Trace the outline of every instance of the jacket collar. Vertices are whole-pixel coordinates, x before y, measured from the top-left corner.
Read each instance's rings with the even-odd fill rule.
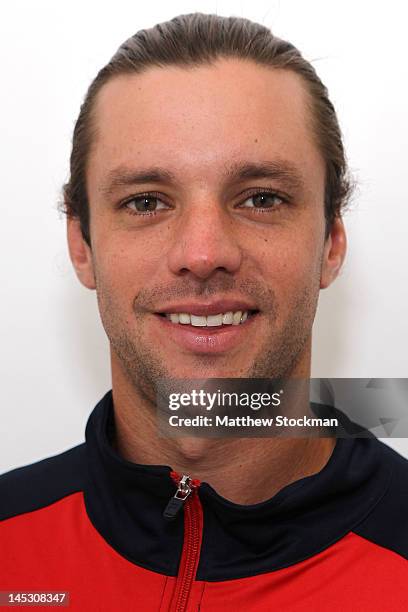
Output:
[[[338,438],[330,460],[319,473],[301,479],[285,487],[270,499],[261,503],[245,506],[233,503],[220,496],[208,483],[202,483],[198,492],[203,507],[204,519],[203,539],[197,579],[216,581],[255,575],[289,566],[320,552],[352,530],[370,511],[386,492],[390,476],[390,467],[382,459],[381,443],[374,438]],[[163,511],[175,491],[175,485],[170,476],[171,467],[163,465],[141,465],[124,460],[112,447],[114,431],[114,412],[111,392],[108,392],[96,406],[89,417],[86,428],[87,475],[84,495],[88,515],[97,530],[115,550],[130,561],[153,571],[172,576],[177,575],[183,540],[182,512],[175,521],[169,522],[163,518]]]

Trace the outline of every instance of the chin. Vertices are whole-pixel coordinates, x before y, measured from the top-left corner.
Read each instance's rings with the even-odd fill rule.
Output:
[[[196,379],[219,378],[245,378],[249,377],[249,373],[251,370],[250,366],[244,367],[239,367],[223,366],[205,365],[202,364],[178,369],[169,374],[169,378],[182,379]]]

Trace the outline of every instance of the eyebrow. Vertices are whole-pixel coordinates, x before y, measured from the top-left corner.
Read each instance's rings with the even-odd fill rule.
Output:
[[[276,160],[274,161],[250,162],[236,162],[226,168],[225,174],[229,182],[242,182],[249,179],[260,179],[264,178],[278,180],[289,189],[301,189],[304,185],[302,176],[295,164],[286,160]],[[149,183],[164,184],[177,183],[176,175],[168,170],[158,166],[147,168],[137,169],[133,169],[126,166],[120,166],[109,172],[108,176],[99,189],[102,194],[106,196],[112,195],[117,188]]]
[[[278,180],[289,188],[296,189],[304,188],[304,182],[301,173],[295,164],[286,160],[274,160],[276,161],[249,162],[234,164],[227,170],[227,176],[234,181],[244,181],[248,179],[258,179],[265,178],[274,180]]]
[[[174,174],[165,169],[159,167],[155,167],[143,169],[134,169],[124,166],[120,166],[110,172],[100,188],[100,190],[104,195],[109,196],[119,187],[123,187],[148,183],[156,183],[160,184],[176,182],[176,178]]]

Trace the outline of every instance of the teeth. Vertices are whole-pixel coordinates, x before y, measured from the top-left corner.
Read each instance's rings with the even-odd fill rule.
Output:
[[[248,311],[238,311],[234,312],[230,311],[229,312],[206,316],[198,316],[193,314],[183,313],[174,313],[166,314],[166,318],[175,324],[179,324],[190,325],[200,327],[214,327],[224,325],[238,325],[245,322],[248,317]]]
[[[241,321],[242,313],[242,311],[238,311],[233,314],[233,325],[239,325]]]
[[[184,324],[190,324],[191,320],[190,319],[190,315],[185,313],[180,313],[179,316],[179,323]]]
[[[199,327],[207,326],[207,317],[203,316],[201,316],[191,315],[191,325],[196,326],[201,326]]]
[[[222,325],[223,317],[222,313],[217,315],[211,315],[206,317],[207,319],[207,326],[218,326]]]
[[[229,325],[233,323],[233,312],[228,312],[224,314],[223,317],[222,323],[225,325]]]

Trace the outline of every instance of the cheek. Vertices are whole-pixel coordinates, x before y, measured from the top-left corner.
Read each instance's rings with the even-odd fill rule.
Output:
[[[139,292],[145,287],[150,285],[158,271],[164,248],[152,241],[145,240],[143,236],[126,233],[117,233],[104,240],[100,239],[94,243],[95,272],[98,296],[101,306],[105,310],[114,308],[116,313],[120,311],[127,317],[133,310],[133,303]]]
[[[156,240],[147,239],[140,233],[120,232],[106,240],[100,240],[96,247],[96,256],[100,273],[106,278],[110,278],[113,285],[119,285],[123,288],[127,287],[130,290],[145,284],[147,280],[152,278],[159,265],[163,252],[163,246]]]
[[[256,257],[253,249],[249,256],[253,266],[257,268],[265,282],[275,290],[277,298],[284,306],[290,307],[291,303],[295,304],[297,295],[306,291],[315,292],[319,286],[322,250],[320,233],[312,230],[306,231],[291,232],[289,237],[284,230],[257,241]]]

